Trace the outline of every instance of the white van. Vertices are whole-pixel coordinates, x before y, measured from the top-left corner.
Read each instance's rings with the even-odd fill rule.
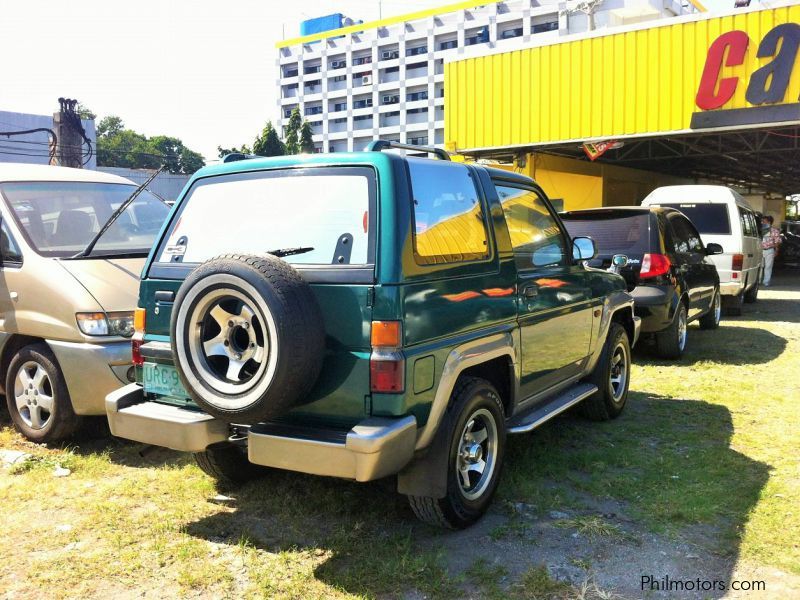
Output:
[[[677,185],[656,188],[642,202],[642,206],[665,206],[680,210],[691,220],[700,233],[704,244],[715,243],[722,245],[723,253],[710,257],[717,267],[724,307],[729,314],[740,315],[743,302],[756,302],[763,263],[758,219],[750,205],[740,194],[725,186],[703,185]]]

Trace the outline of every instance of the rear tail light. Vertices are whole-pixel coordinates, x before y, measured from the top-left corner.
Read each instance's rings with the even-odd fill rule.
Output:
[[[371,328],[371,338],[372,352],[370,358],[370,388],[372,392],[381,393],[402,393],[404,389],[405,361],[400,349],[402,342],[402,329],[400,321],[373,321]]]
[[[668,274],[671,268],[671,263],[668,257],[662,254],[654,253],[646,253],[642,259],[641,268],[639,275],[640,278],[650,278]]]
[[[743,268],[743,264],[744,254],[734,254],[732,257],[732,270],[737,271],[741,271]]]
[[[132,361],[135,366],[141,366],[144,364],[144,360],[141,354],[140,349],[143,341],[145,330],[145,321],[146,311],[142,308],[137,308],[134,313],[134,332],[131,343],[132,351]]]

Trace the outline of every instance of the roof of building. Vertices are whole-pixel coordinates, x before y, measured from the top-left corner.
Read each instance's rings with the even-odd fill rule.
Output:
[[[129,179],[92,170],[45,165],[14,163],[0,164],[0,182],[25,181],[67,181],[124,184],[134,184]]]

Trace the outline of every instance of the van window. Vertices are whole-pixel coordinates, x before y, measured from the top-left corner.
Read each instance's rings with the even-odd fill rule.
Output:
[[[414,225],[414,250],[416,263],[425,265],[474,260],[488,257],[489,253],[486,218],[473,180],[467,167],[458,163],[408,158],[408,163],[413,199]]]
[[[755,222],[750,211],[748,211],[739,206],[737,206],[739,213],[742,230],[744,235],[748,237],[758,237],[757,229],[755,226]]]
[[[670,207],[678,210],[687,216],[701,234],[720,235],[731,234],[731,226],[729,217],[727,204],[663,203],[658,203],[658,206]]]

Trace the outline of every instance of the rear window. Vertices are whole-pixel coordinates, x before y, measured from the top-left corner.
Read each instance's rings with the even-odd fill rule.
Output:
[[[174,217],[157,255],[157,262],[200,263],[218,255],[232,253],[261,254],[275,250],[302,248],[302,252],[283,257],[288,263],[327,265],[366,264],[372,262],[371,225],[371,207],[374,203],[374,175],[369,168],[338,168],[265,171],[208,178],[197,182],[181,204],[178,214]]]
[[[649,213],[644,212],[634,215],[606,215],[599,213],[587,219],[577,215],[562,215],[562,219],[571,237],[591,237],[595,242],[599,256],[608,256],[618,253],[622,253],[630,255],[642,255],[650,251],[649,244]]]
[[[658,206],[670,207],[678,210],[688,217],[700,234],[722,235],[731,233],[731,228],[728,211],[728,206],[724,204],[709,204],[677,203],[671,204],[659,203]]]

